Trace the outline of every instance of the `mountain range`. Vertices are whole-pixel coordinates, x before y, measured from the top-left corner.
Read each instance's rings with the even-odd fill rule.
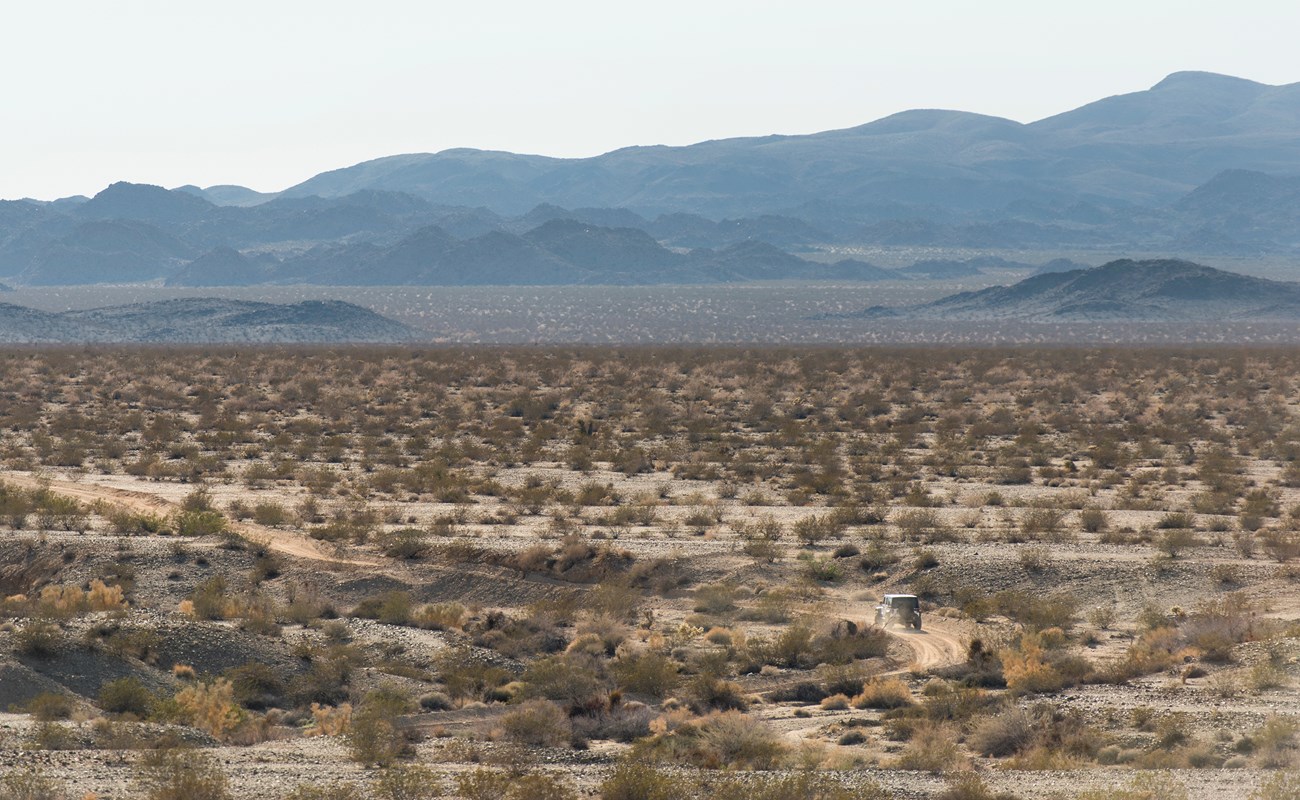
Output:
[[[963,111],[911,110],[857,127],[809,135],[724,139],[683,147],[633,147],[579,160],[464,149],[383,158],[324,173],[276,194],[235,186],[164,188],[119,182],[89,198],[0,202],[0,279],[22,285],[165,281],[181,285],[235,285],[255,283],[646,283],[805,279],[864,280],[909,277],[944,279],[943,269],[923,266],[903,275],[827,255],[860,246],[991,250],[1154,251],[1196,255],[1297,254],[1300,239],[1300,84],[1273,86],[1211,73],[1175,73],[1146,91],[1111,97],[1028,125]]]
[[[1121,259],[1094,268],[1040,273],[1012,285],[959,293],[929,303],[900,307],[872,307],[855,316],[875,319],[954,321],[1014,320],[1024,322],[1300,322],[1300,283],[1275,281],[1229,272],[1182,260],[1135,260]]]
[[[9,304],[0,304],[0,343],[271,343],[385,343],[409,341],[419,337],[411,328],[354,304],[338,301],[306,301],[290,304],[280,304],[211,298],[187,298],[63,312],[50,312]]]

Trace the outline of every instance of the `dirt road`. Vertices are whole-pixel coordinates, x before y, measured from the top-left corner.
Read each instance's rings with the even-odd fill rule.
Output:
[[[179,510],[177,504],[147,491],[125,489],[98,484],[89,479],[77,482],[58,479],[49,479],[24,472],[0,471],[0,480],[28,489],[46,487],[57,493],[88,504],[103,502],[139,513],[167,515]],[[247,522],[231,521],[230,528],[239,536],[255,544],[265,544],[270,550],[293,557],[339,565],[377,567],[381,563],[373,560],[343,557],[330,553],[324,545],[299,532],[278,529]]]
[[[959,635],[943,626],[943,622],[936,625],[933,620],[927,620],[927,630],[917,631],[899,628],[890,628],[888,632],[902,641],[915,653],[915,659],[908,669],[919,668],[928,669],[953,665],[965,660],[967,652],[967,645]]]

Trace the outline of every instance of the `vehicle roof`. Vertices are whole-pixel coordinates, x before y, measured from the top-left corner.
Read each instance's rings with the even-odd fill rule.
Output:
[[[916,599],[917,596],[912,594],[885,594],[884,597],[885,600],[894,599]]]

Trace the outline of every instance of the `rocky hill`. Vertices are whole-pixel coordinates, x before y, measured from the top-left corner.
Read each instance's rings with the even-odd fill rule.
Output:
[[[0,342],[15,343],[375,343],[410,341],[419,337],[413,329],[361,307],[341,301],[307,301],[291,304],[280,304],[207,298],[189,298],[57,313],[0,303]]]
[[[989,320],[1018,320],[1040,322],[1300,321],[1300,283],[1270,281],[1176,260],[1124,260],[1114,261],[1095,268],[1037,274],[1015,284],[956,294],[930,303],[898,308],[874,307],[862,313],[866,317],[956,321]]]

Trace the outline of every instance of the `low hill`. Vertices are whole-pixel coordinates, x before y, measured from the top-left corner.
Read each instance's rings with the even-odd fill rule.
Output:
[[[876,307],[862,313],[873,318],[897,317],[905,319],[959,321],[990,320],[1018,320],[1038,322],[1104,321],[1108,322],[1237,321],[1300,321],[1300,284],[1266,280],[1178,260],[1123,260],[1093,268],[1038,274],[1010,286],[998,286],[974,292],[964,292],[921,305],[894,308]]]
[[[290,304],[280,304],[209,298],[188,298],[56,313],[0,303],[0,342],[19,343],[75,342],[116,343],[375,343],[409,341],[418,337],[411,328],[357,305],[339,301],[306,301]]]

